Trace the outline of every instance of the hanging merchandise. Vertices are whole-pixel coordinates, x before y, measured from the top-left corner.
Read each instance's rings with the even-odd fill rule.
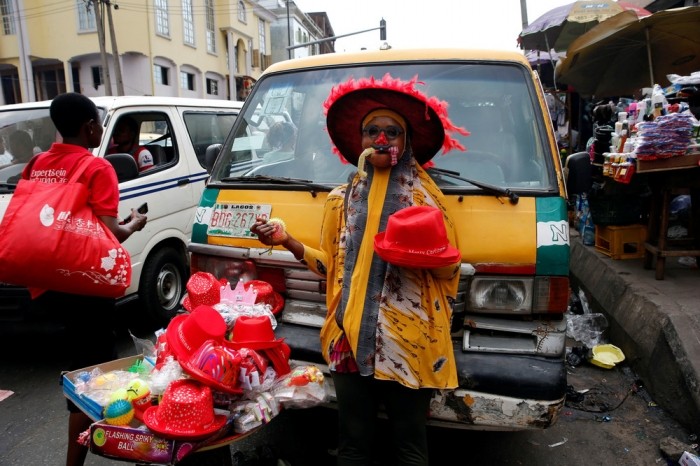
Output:
[[[583,244],[589,246],[595,245],[595,227],[590,209],[588,197],[586,193],[581,193],[577,199],[577,208],[578,230],[583,240]]]

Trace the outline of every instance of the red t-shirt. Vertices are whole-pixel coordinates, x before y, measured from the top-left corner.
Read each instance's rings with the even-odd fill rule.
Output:
[[[66,182],[68,181],[79,159],[88,156],[94,159],[87,167],[78,181],[88,186],[88,198],[87,202],[92,208],[96,216],[118,217],[119,191],[117,175],[112,165],[102,158],[96,157],[86,149],[77,145],[58,143],[53,143],[50,149],[36,157],[33,161],[26,166],[22,173],[22,178],[36,180],[49,183]]]

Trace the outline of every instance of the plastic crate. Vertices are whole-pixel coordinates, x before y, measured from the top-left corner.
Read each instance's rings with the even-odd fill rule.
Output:
[[[646,239],[646,227],[643,225],[628,225],[626,226],[596,226],[595,245],[596,250],[609,256],[614,259],[628,259],[643,258],[645,253],[644,243]]]

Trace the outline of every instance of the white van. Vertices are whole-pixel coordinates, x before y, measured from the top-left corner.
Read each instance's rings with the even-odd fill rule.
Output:
[[[94,98],[105,130],[101,146],[93,150],[95,156],[104,157],[113,162],[120,181],[120,218],[126,217],[132,208],[148,203],[148,223],[143,231],[130,237],[124,244],[132,258],[132,282],[121,302],[138,298],[155,324],[166,324],[175,313],[185,292],[185,285],[189,275],[187,244],[190,239],[194,213],[208,176],[205,166],[205,154],[211,144],[221,144],[230,130],[243,102],[166,97],[119,96]],[[56,139],[56,130],[49,116],[50,101],[0,106],[0,134],[6,151],[11,153],[10,140],[13,133],[23,131],[31,136],[35,154],[47,150]],[[127,154],[107,155],[116,122],[128,115],[139,123],[140,141],[153,155],[155,167],[139,173],[134,158]],[[32,313],[30,296],[25,288],[0,283],[0,327],[11,332],[13,326],[24,325]],[[0,166],[0,219],[4,215],[24,163]]]

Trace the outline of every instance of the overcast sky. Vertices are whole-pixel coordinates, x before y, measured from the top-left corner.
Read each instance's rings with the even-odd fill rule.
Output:
[[[336,36],[379,27],[379,21],[383,18],[387,21],[387,41],[394,47],[447,47],[519,50],[516,40],[522,29],[521,3],[527,4],[527,19],[530,23],[552,8],[570,3],[574,0],[495,0],[354,0],[350,1],[334,0],[294,0],[298,7],[306,13],[326,11]],[[381,44],[378,30],[335,40],[335,51],[356,51],[363,47],[376,48]]]

